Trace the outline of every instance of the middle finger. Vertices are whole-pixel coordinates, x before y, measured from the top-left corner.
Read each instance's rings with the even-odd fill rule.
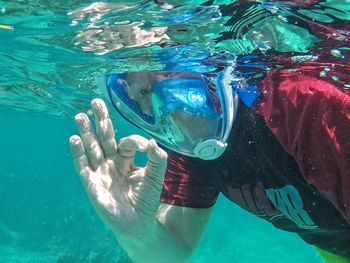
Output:
[[[109,116],[107,108],[103,100],[99,99],[94,99],[91,103],[95,116],[97,135],[101,144],[102,149],[103,149],[105,156],[106,157],[112,156],[117,154],[117,145],[115,139],[115,133],[114,131],[112,122]]]

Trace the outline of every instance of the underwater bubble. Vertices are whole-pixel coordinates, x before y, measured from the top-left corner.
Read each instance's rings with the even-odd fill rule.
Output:
[[[344,57],[342,53],[339,49],[333,49],[332,51],[331,49],[331,54],[336,57],[339,58],[343,58]]]
[[[327,76],[327,72],[325,71],[321,71],[320,73],[320,77],[326,77]]]
[[[332,78],[334,81],[339,81],[340,78],[337,76],[333,75]]]

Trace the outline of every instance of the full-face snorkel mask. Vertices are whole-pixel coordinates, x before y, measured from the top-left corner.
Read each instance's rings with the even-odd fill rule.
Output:
[[[227,146],[226,142],[231,131],[232,123],[238,108],[238,97],[232,86],[232,76],[235,72],[236,60],[235,55],[223,53],[213,54],[193,46],[177,46],[163,49],[154,57],[163,66],[164,71],[147,71],[120,73],[112,73],[102,76],[98,81],[99,88],[109,99],[118,112],[128,121],[142,129],[157,140],[157,142],[167,148],[184,155],[209,160],[217,159],[225,150]],[[125,62],[125,58],[119,57],[115,61]],[[155,59],[153,57],[144,59]]]
[[[153,137],[163,146],[181,154],[206,160],[216,159],[224,152],[227,146],[226,140],[229,136],[238,105],[238,98],[231,86],[231,79],[232,67],[227,67],[217,73],[203,73],[172,71],[149,71],[107,74],[98,80],[99,87],[108,97],[116,109],[126,120],[139,127]]]

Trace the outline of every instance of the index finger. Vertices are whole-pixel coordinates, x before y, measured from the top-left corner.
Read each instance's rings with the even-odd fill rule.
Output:
[[[131,135],[120,140],[118,146],[118,155],[117,161],[118,159],[118,164],[123,170],[128,169],[133,165],[136,151],[145,152],[147,151],[149,141],[145,138],[139,135]]]

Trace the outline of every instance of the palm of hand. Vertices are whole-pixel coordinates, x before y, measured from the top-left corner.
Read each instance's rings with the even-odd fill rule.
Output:
[[[85,114],[77,114],[76,120],[81,136],[71,136],[70,143],[75,165],[78,172],[88,193],[90,200],[101,217],[114,231],[121,232],[130,231],[150,220],[154,220],[159,204],[159,199],[165,172],[167,158],[166,153],[157,146],[154,140],[148,140],[138,135],[134,135],[121,139],[118,146],[114,138],[114,130],[105,105],[102,100],[95,99],[92,104],[95,115],[98,140],[95,136],[88,118]],[[147,152],[148,161],[145,167],[134,167],[134,159],[135,151]]]

